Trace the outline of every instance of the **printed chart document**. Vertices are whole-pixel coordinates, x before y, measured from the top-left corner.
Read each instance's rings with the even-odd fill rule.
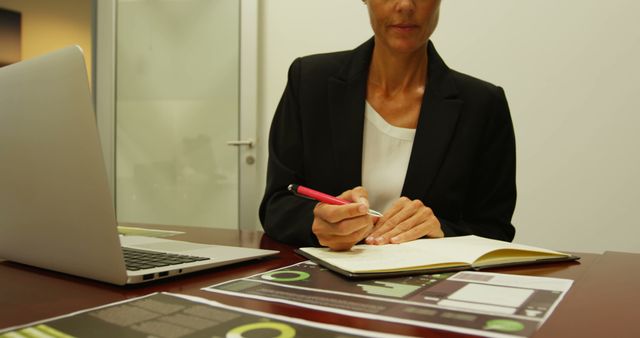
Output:
[[[553,278],[513,275],[471,271],[362,280],[355,280],[342,277],[309,260],[287,267],[248,277],[217,284],[203,289],[208,291],[283,303],[364,318],[387,321],[490,337],[531,337],[550,315],[572,285],[573,280]]]
[[[379,276],[386,276],[433,273],[467,270],[478,270],[491,267],[575,260],[580,258],[570,254],[541,248],[469,235],[465,236],[430,239],[422,239],[398,244],[376,245],[369,245],[363,244],[354,246],[348,251],[333,251],[327,248],[310,247],[300,248],[298,253],[332,270],[349,277],[360,277],[369,278]]]
[[[191,296],[166,293],[157,293],[146,296],[110,304],[23,326],[0,331],[0,338],[21,337],[109,337],[161,337],[166,338],[189,337],[319,337],[347,338],[352,337],[400,337],[400,336],[349,328],[335,325],[323,324],[287,317],[268,314],[229,306],[202,298]]]

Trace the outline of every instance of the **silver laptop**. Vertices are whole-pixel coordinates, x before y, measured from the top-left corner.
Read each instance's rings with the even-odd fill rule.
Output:
[[[39,57],[0,68],[0,258],[34,266],[120,285],[144,282],[276,254],[277,251],[248,248],[208,245],[157,238],[118,236],[116,217],[99,140],[83,54],[79,47],[72,46]],[[154,260],[147,259],[129,269],[125,267],[124,246],[136,249],[126,257],[144,255],[139,250],[170,253]]]

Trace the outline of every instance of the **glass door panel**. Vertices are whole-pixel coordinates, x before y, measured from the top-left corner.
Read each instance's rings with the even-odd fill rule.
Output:
[[[119,222],[170,224],[238,228],[238,148],[227,146],[226,141],[239,139],[239,0],[119,0],[117,4],[116,43],[116,203]]]

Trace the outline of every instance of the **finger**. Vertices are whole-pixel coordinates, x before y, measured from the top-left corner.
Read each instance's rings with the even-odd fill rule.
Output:
[[[359,186],[352,189],[348,190],[344,192],[338,197],[349,201],[353,201],[355,203],[361,203],[365,205],[369,208],[368,193],[364,187]]]
[[[398,234],[394,236],[389,239],[389,243],[396,244],[414,240],[423,237],[427,231],[427,224],[421,224]]]
[[[327,246],[332,250],[337,251],[341,251],[348,250],[356,244],[361,241],[364,236],[364,233],[369,230],[366,228],[349,236],[345,237],[341,236],[337,236],[328,241],[326,246]]]
[[[384,224],[385,223],[381,222],[382,218],[377,216],[372,216],[370,213],[369,216],[371,220],[373,225],[365,235],[365,238],[367,238],[376,230],[382,226],[384,226]]]
[[[388,235],[391,237],[385,237],[388,243],[399,243],[414,240],[425,236],[429,231],[432,225],[426,222],[421,222],[413,218],[409,220],[408,219],[406,227],[404,224],[398,227],[397,229],[403,229],[395,232],[390,232]],[[410,222],[414,224],[410,224]]]
[[[345,236],[331,235],[319,236],[318,239],[321,245],[326,246],[335,251],[340,251],[349,250],[352,246],[361,241],[365,234],[370,231],[371,224],[367,227],[365,227],[357,231]]]
[[[390,243],[390,239],[405,231],[406,231],[428,220],[428,218],[433,216],[432,210],[424,205],[420,200],[413,200],[403,204],[403,209],[389,219],[389,223],[396,224],[393,228],[377,237],[374,241],[378,244],[386,244]]]
[[[444,233],[441,229],[441,226],[437,218],[433,217],[428,223],[423,223],[399,234],[391,238],[390,237],[390,242],[395,244],[410,241],[424,237],[435,238],[440,238],[444,237]]]
[[[325,220],[329,223],[337,223],[343,220],[360,216],[367,215],[368,209],[365,205],[357,203],[341,205],[332,205],[324,203],[318,203],[314,208],[314,216],[321,218]]]
[[[412,214],[409,212],[401,213],[406,206],[411,202],[408,198],[402,197],[397,200],[389,210],[385,211],[382,218],[380,218],[376,224],[376,226],[366,240],[368,244],[377,244],[376,239],[380,238],[383,234],[387,233],[397,226],[397,224],[404,220],[405,218],[410,216]]]
[[[384,227],[392,227],[396,225],[388,221],[399,213],[403,209],[406,202],[404,199],[409,200],[405,198],[399,198],[392,206],[392,207],[384,212],[382,217],[377,220],[376,227],[372,233],[374,235],[379,235],[387,231],[381,229]]]
[[[406,232],[400,234],[390,239],[390,243],[396,244],[410,241],[425,237],[432,238],[443,238],[444,234],[439,227],[427,227],[430,229],[424,230],[419,227],[415,227]]]
[[[316,236],[326,235],[339,236],[347,236],[366,227],[367,229],[367,234],[373,226],[372,219],[366,214],[355,217],[342,219],[338,221],[327,220],[322,213],[324,212],[322,207],[318,206],[319,211],[314,211],[314,221],[312,225],[312,230]]]
[[[330,232],[332,235],[343,236],[351,236],[355,233],[359,233],[366,229],[368,233],[373,226],[370,218],[366,216],[356,218],[344,220],[336,224],[332,224],[332,231]],[[365,234],[362,234],[357,240],[361,240]]]
[[[368,198],[368,193],[366,189],[360,186],[358,186],[352,190],[352,200],[363,204],[368,208],[370,207],[369,201]]]
[[[423,220],[419,215],[415,214],[404,220],[391,229],[387,232],[381,235],[375,239],[376,244],[380,245],[381,244],[386,244],[391,243],[391,239],[421,224]]]
[[[366,236],[366,240],[365,240],[367,244],[377,244],[376,239],[380,238],[383,234],[387,233],[392,230],[395,226],[395,224],[387,221],[387,222],[382,223],[378,222],[372,229],[371,233]]]
[[[382,236],[384,243],[399,243],[412,240],[426,236],[431,237],[443,237],[444,233],[442,232],[440,222],[429,207],[424,206],[420,200],[414,200],[410,204],[417,209],[411,217],[397,225],[393,230]]]

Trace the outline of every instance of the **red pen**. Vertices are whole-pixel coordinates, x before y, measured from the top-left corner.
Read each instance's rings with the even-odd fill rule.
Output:
[[[329,195],[297,184],[291,184],[287,187],[289,191],[298,196],[314,200],[333,205],[343,205],[353,203],[346,200]],[[368,212],[369,215],[377,217],[382,217],[381,213],[375,210],[369,209]]]

